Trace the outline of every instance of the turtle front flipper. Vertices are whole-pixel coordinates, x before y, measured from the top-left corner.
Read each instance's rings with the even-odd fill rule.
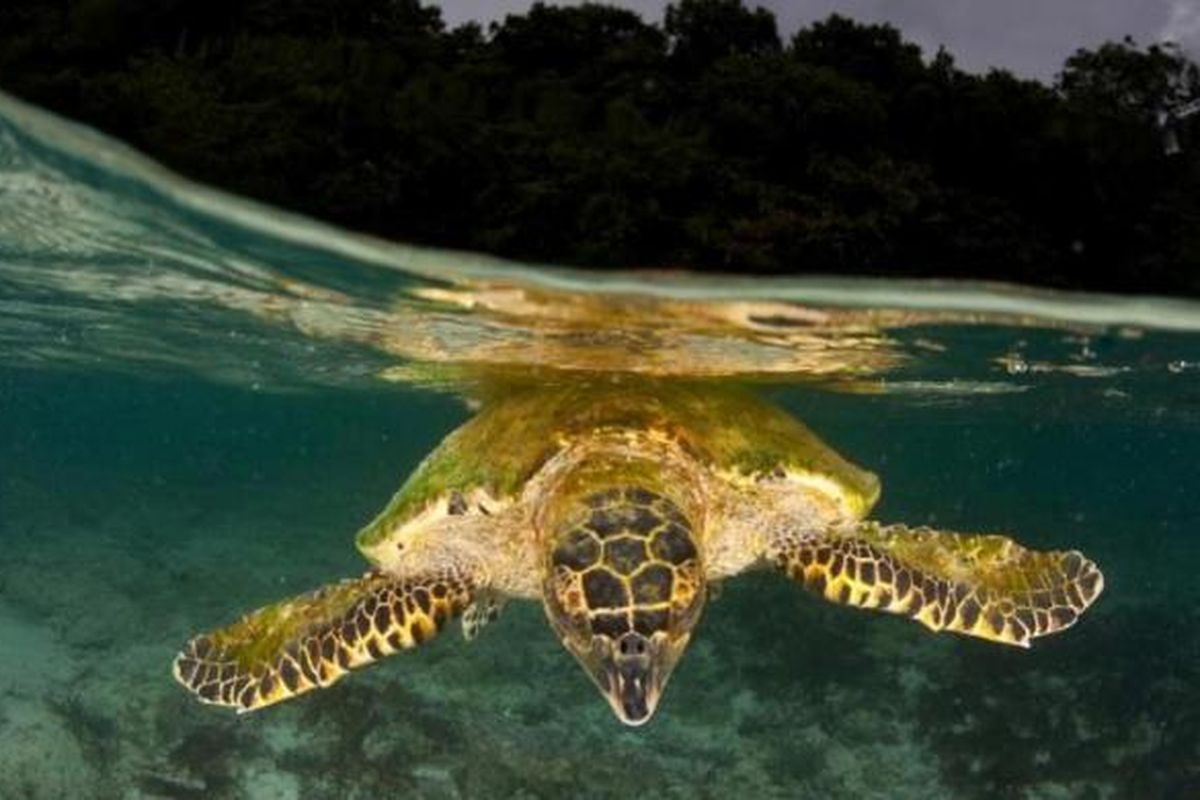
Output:
[[[428,640],[471,603],[477,581],[471,576],[453,568],[401,577],[375,571],[252,611],[233,625],[191,639],[174,659],[173,672],[177,680],[203,702],[235,707],[241,712],[255,710],[335,682],[347,672]]]
[[[783,532],[769,544],[767,556],[785,573],[828,601],[909,616],[934,631],[947,630],[1028,648],[1031,639],[1069,628],[1102,592],[1103,576],[1095,564],[1077,551],[1031,551],[1004,536],[959,534],[930,529],[865,522],[819,533]]]

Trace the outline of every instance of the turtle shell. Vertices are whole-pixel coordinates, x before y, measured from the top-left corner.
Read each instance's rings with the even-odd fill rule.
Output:
[[[757,480],[772,476],[797,478],[834,495],[851,516],[863,516],[879,495],[878,478],[843,459],[792,416],[741,387],[724,382],[680,382],[647,380],[625,376],[600,376],[556,384],[492,386],[484,390],[480,413],[453,432],[420,464],[382,512],[358,534],[357,545],[371,560],[378,546],[409,526],[436,516],[463,514],[469,509],[489,513],[518,500],[524,487],[546,463],[572,441],[614,430],[651,430],[675,439],[685,452],[716,472],[734,478]]]

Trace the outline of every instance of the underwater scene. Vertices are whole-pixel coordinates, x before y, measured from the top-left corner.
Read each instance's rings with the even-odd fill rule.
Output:
[[[1200,304],[1174,299],[1074,295],[996,286],[872,280],[699,278],[683,272],[589,274],[380,242],[191,184],[104,137],[0,94],[0,798],[555,798],[559,797],[1014,798],[1200,798]]]

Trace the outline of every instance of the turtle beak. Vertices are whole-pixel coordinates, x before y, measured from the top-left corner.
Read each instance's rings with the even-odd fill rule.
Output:
[[[618,718],[627,725],[639,726],[649,721],[656,709],[668,679],[689,637],[686,635],[671,642],[665,632],[657,632],[648,637],[636,632],[622,634],[616,641],[598,636],[593,641],[592,658],[586,659],[590,674]]]

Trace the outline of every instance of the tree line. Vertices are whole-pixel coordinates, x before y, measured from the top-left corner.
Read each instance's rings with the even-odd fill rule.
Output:
[[[1113,290],[1200,293],[1200,114],[1179,119],[1171,112],[1200,95],[1200,70],[1175,47],[1121,41],[1074,53],[1051,86],[1001,71],[966,73],[944,49],[928,55],[893,27],[832,16],[782,39],[772,14],[734,0],[677,0],[657,26],[624,9],[594,4],[565,8],[540,5],[491,26],[445,27],[438,8],[407,0],[10,0],[0,8],[0,88],[109,131],[191,178],[393,239],[491,252],[518,259],[598,267],[678,267],[739,273],[838,273],[989,278]]]

